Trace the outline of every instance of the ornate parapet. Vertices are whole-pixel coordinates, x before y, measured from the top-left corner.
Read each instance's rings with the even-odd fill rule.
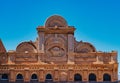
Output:
[[[37,54],[39,53],[21,53],[11,52],[9,53],[8,54],[8,61],[10,61],[6,64],[15,64],[28,63],[37,63],[39,61],[37,60],[42,58],[42,54],[41,53]],[[40,61],[42,60],[38,60]],[[39,57],[40,57],[41,58],[39,58]]]
[[[81,63],[88,63],[92,64],[90,63],[95,64],[105,64],[103,63],[108,64],[112,64],[117,63],[117,52],[111,52],[107,53],[103,52],[92,52],[90,53],[74,53],[75,58],[75,62],[80,64]]]

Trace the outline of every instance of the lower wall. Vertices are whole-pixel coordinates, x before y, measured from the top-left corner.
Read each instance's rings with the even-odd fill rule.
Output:
[[[120,83],[120,82],[55,82],[49,81],[43,82],[39,82],[36,80],[35,80],[28,82],[24,82],[21,80],[14,82],[10,82],[7,80],[0,80],[0,83]]]

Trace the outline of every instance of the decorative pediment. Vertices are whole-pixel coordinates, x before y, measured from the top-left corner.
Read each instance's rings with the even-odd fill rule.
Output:
[[[87,42],[79,42],[77,46],[75,48],[75,52],[79,53],[83,53],[96,52],[96,51],[95,47],[91,44]]]
[[[67,25],[67,23],[65,19],[60,16],[56,15],[49,17],[46,22],[45,25],[45,27],[50,27],[48,28],[52,27],[56,27],[54,26],[59,27],[66,27]]]
[[[19,44],[16,49],[16,52],[18,52],[21,53],[19,52],[24,53],[33,53],[37,52],[37,50],[35,46],[32,42],[23,42]]]

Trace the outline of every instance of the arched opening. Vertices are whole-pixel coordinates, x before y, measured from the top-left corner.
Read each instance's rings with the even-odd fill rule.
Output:
[[[32,80],[37,80],[38,78],[36,74],[32,74],[31,79]]]
[[[103,77],[103,81],[111,81],[111,76],[108,74],[104,74]]]
[[[22,74],[18,74],[16,77],[17,80],[23,80],[23,78]]]
[[[74,81],[82,81],[82,76],[79,74],[75,74],[74,77]]]
[[[46,76],[46,80],[52,80],[52,75],[51,74],[47,74]]]
[[[92,73],[90,74],[89,75],[89,81],[96,81],[96,75]]]
[[[16,82],[14,83],[24,83],[23,76],[22,74],[17,74],[16,78]]]
[[[30,83],[38,83],[38,78],[37,74],[32,74],[31,78]]]
[[[2,74],[2,78],[1,76],[2,80],[8,80],[8,74]]]

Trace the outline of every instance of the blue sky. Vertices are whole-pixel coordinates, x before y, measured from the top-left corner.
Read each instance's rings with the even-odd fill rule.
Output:
[[[45,22],[48,17],[52,15],[57,14],[63,16],[67,21],[69,25],[75,26],[76,30],[75,32],[75,36],[78,41],[83,40],[81,41],[86,41],[91,43],[95,46],[98,51],[102,51],[109,52],[113,50],[119,51],[118,52],[118,56],[119,56],[120,48],[120,0],[0,0],[0,37],[2,40],[7,50],[15,50],[17,45],[21,42],[24,41],[35,40],[37,36],[36,26],[40,25],[44,25]],[[120,57],[117,59],[120,60]],[[120,73],[120,69],[119,67],[119,71]]]

